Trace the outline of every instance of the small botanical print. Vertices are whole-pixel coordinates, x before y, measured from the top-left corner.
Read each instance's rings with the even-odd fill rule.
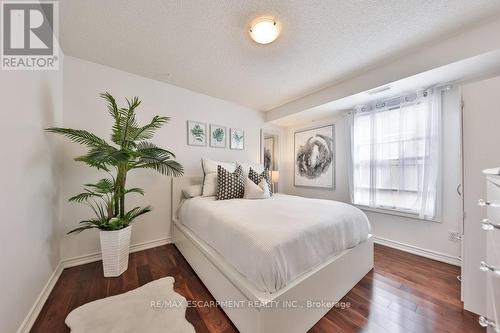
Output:
[[[226,129],[225,127],[211,124],[210,127],[210,145],[211,147],[224,148],[226,147]]]
[[[206,146],[207,140],[207,133],[206,124],[204,123],[193,121],[188,121],[188,125],[187,129],[188,133],[188,143],[189,145],[200,146]]]
[[[231,135],[230,148],[232,149],[243,150],[244,148],[244,132],[243,130],[235,129],[231,129]]]

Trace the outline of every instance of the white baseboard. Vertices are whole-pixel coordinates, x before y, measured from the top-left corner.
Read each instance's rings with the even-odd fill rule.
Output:
[[[21,325],[17,331],[17,333],[28,333],[31,329],[50,294],[55,285],[59,278],[63,270],[62,262],[59,262],[54,271],[40,293]]]
[[[81,265],[101,260],[101,252],[97,252],[88,254],[71,258],[64,259],[62,260],[63,268],[67,268]],[[167,244],[172,243],[172,238],[163,238],[155,240],[134,244],[130,246],[130,253],[136,252],[160,246]]]
[[[461,262],[460,258],[438,252],[399,242],[376,236],[373,236],[374,242],[380,244],[406,252],[438,261],[446,263],[457,266],[461,267]]]
[[[35,302],[17,331],[17,333],[28,333],[31,329],[50,294],[64,269],[84,264],[101,260],[101,253],[99,252],[94,253],[67,259],[61,260],[45,285]],[[172,243],[172,238],[162,238],[159,239],[131,245],[130,249],[130,253],[136,252]]]

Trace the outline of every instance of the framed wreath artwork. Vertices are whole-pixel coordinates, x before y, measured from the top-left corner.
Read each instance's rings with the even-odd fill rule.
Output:
[[[335,189],[335,133],[334,124],[324,126],[298,131],[294,133],[294,185],[297,186]]]

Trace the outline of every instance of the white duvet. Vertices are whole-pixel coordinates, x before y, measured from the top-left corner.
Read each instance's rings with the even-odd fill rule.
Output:
[[[221,256],[260,290],[271,293],[279,290],[298,277],[346,249],[351,248],[366,240],[370,231],[370,224],[365,214],[354,206],[331,200],[312,199],[287,195],[277,194],[269,199],[261,200],[235,199],[218,201],[213,197],[198,197],[186,200],[179,209],[179,220],[196,235],[217,251]]]

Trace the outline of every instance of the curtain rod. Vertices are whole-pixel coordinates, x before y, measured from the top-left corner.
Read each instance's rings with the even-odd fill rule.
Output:
[[[423,93],[425,98],[425,92],[426,92],[432,89],[437,91],[444,92],[451,90],[454,87],[455,83],[448,83],[444,84],[437,84],[429,86],[425,88],[417,89],[412,92],[403,92],[395,95],[391,97],[382,98],[373,100],[364,104],[358,104],[352,107],[342,115],[347,115],[351,113],[355,108],[367,105],[371,105],[375,104],[382,103],[405,96],[410,96],[408,95]]]

